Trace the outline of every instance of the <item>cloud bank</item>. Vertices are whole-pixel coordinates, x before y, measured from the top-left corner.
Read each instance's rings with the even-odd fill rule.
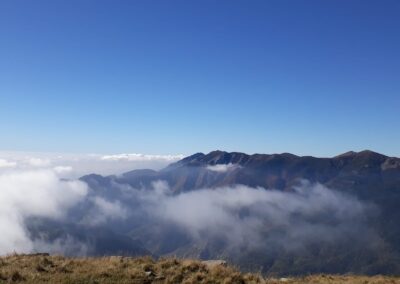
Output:
[[[25,170],[41,168],[55,170],[61,176],[65,178],[78,178],[84,175],[94,173],[104,175],[117,175],[132,170],[145,168],[157,170],[165,167],[169,164],[183,158],[183,155],[151,155],[134,153],[111,155],[89,154],[41,153],[9,152],[0,152],[0,174],[12,169]]]
[[[79,255],[108,254],[119,253],[136,240],[140,240],[140,245],[154,253],[179,253],[181,246],[200,247],[205,244],[217,244],[222,253],[229,256],[239,252],[254,251],[270,251],[272,247],[299,253],[311,244],[335,244],[339,242],[357,240],[357,245],[364,243],[371,247],[380,242],[367,223],[367,217],[373,211],[373,207],[353,197],[318,184],[303,183],[289,192],[237,185],[217,188],[208,188],[176,194],[169,187],[167,181],[157,180],[148,188],[135,188],[127,184],[121,184],[110,178],[100,178],[90,187],[79,179],[67,178],[84,158],[76,157],[75,163],[68,164],[73,158],[43,156],[39,157],[25,156],[12,159],[6,156],[2,162],[3,168],[0,172],[0,228],[7,228],[0,236],[0,253],[44,251]],[[105,159],[101,156],[86,156],[88,162],[93,160],[108,163],[118,163],[127,158]],[[213,166],[207,170],[223,173],[235,169],[235,164]],[[160,157],[145,157],[143,163],[147,162]],[[107,241],[95,241],[103,236]]]
[[[160,184],[154,185],[153,191],[135,191],[134,199],[139,200],[140,210],[144,210],[150,217],[167,223],[176,225],[190,234],[193,239],[198,241],[215,238],[222,239],[231,247],[244,247],[259,248],[271,243],[278,244],[289,250],[299,250],[309,243],[321,241],[331,243],[349,237],[357,237],[361,242],[364,237],[370,241],[374,238],[366,225],[366,217],[372,208],[353,197],[327,188],[320,184],[310,184],[305,182],[300,186],[295,188],[293,192],[284,192],[276,190],[268,190],[240,185],[213,189],[205,189],[174,195],[168,189],[160,190]]]
[[[15,162],[11,162],[5,159],[0,159],[0,168],[13,168],[18,164]]]
[[[0,254],[6,254],[14,251],[19,252],[28,252],[34,250],[34,244],[30,238],[26,228],[25,220],[31,217],[44,217],[54,219],[62,219],[65,215],[69,208],[75,205],[84,198],[87,192],[87,187],[85,183],[78,181],[65,181],[60,180],[56,173],[50,170],[32,170],[28,171],[22,170],[0,174],[0,227],[2,231],[0,238]]]
[[[106,155],[101,157],[101,160],[120,161],[150,161],[156,161],[163,160],[169,162],[175,161],[184,158],[184,156],[182,155],[151,155],[139,154],[135,153],[133,154],[124,154],[110,155]]]

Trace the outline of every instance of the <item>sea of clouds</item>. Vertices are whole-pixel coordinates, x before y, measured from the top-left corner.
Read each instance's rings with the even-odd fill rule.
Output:
[[[32,217],[42,217],[62,221],[66,219],[69,210],[87,198],[88,189],[87,184],[77,179],[83,175],[93,173],[97,173],[105,175],[118,174],[130,170],[144,167],[154,169],[162,168],[172,162],[181,159],[183,155],[165,155],[126,154],[110,155],[87,154],[27,153],[23,152],[0,152],[0,228],[2,228],[0,236],[0,255],[12,252],[29,252],[35,250],[35,244],[30,238],[26,226],[26,220]],[[121,216],[122,212],[113,212],[113,205],[100,197],[93,199],[94,204],[99,208],[99,212],[106,212],[106,214],[98,215],[98,223],[112,215]],[[46,248],[45,244],[37,243],[39,247]]]
[[[353,197],[318,184],[303,183],[289,192],[250,187],[242,185],[192,191],[175,195],[170,189],[168,183],[161,180],[153,183],[151,188],[133,188],[126,184],[113,184],[114,193],[109,191],[106,196],[75,177],[90,172],[114,174],[133,169],[125,167],[142,168],[152,165],[152,168],[162,167],[180,158],[180,156],[166,156],[129,154],[101,156],[97,155],[35,155],[30,154],[8,155],[2,154],[0,161],[0,227],[3,231],[0,235],[0,255],[15,252],[28,252],[47,251],[57,253],[73,251],[77,254],[84,255],[92,253],[86,244],[77,241],[73,232],[61,240],[53,240],[49,242],[44,238],[32,238],[28,229],[30,219],[35,218],[42,218],[63,224],[72,222],[88,228],[98,227],[117,231],[115,223],[122,224],[126,231],[135,231],[138,223],[151,227],[161,223],[167,226],[174,226],[191,238],[194,243],[206,239],[221,239],[232,249],[245,248],[252,249],[263,248],[267,243],[281,246],[288,250],[301,250],[304,245],[313,241],[335,242],[343,238],[359,236],[357,240],[373,242],[375,237],[366,224],[366,217],[371,210],[371,205],[362,202]],[[225,167],[209,168],[210,171],[224,172],[236,166],[227,164]]]
[[[10,152],[0,151],[0,173],[33,169],[50,169],[56,172],[57,175],[64,178],[78,178],[84,175],[94,173],[104,175],[109,175],[120,174],[131,170],[144,168],[157,170],[163,168],[169,164],[183,158],[183,155],[153,155],[133,153],[127,154],[116,154],[112,155],[94,154],[45,153],[15,152]]]

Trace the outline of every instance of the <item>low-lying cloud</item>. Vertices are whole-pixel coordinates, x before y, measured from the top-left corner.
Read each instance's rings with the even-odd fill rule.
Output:
[[[42,217],[54,219],[62,219],[70,208],[75,205],[84,198],[87,192],[87,185],[79,181],[72,181],[60,180],[56,173],[50,170],[19,170],[0,174],[0,228],[2,228],[2,232],[0,236],[0,254],[6,254],[14,251],[19,252],[28,252],[34,250],[34,244],[30,238],[26,228],[25,221],[31,217]]]
[[[86,215],[83,224],[93,226],[97,226],[105,223],[108,221],[112,221],[116,219],[123,219],[127,217],[128,211],[118,200],[114,201],[109,201],[101,197],[96,196],[89,201],[94,205],[94,209],[91,214]]]
[[[55,170],[61,176],[65,178],[78,178],[85,175],[94,173],[104,175],[118,175],[131,170],[144,168],[158,170],[165,167],[169,164],[183,158],[183,155],[152,155],[133,153],[111,155],[89,154],[46,153],[12,152],[0,152],[0,173],[5,172],[11,169],[25,170],[34,169],[48,169]]]
[[[242,252],[248,250],[266,250],[272,247],[279,247],[288,251],[300,251],[309,244],[322,242],[334,244],[339,241],[355,238],[358,243],[367,242],[371,245],[376,241],[376,236],[367,225],[366,217],[371,211],[371,206],[362,202],[351,196],[328,188],[322,185],[304,182],[289,192],[237,185],[228,187],[208,188],[176,194],[170,188],[166,181],[160,180],[153,182],[150,188],[134,188],[127,184],[120,184],[112,179],[105,183],[101,180],[91,188],[80,180],[63,178],[74,169],[69,165],[60,166],[51,159],[49,163],[34,162],[35,167],[26,167],[23,161],[0,172],[0,227],[5,229],[0,236],[0,253],[43,251],[84,255],[88,254],[119,253],[118,243],[120,238],[124,239],[123,244],[127,245],[128,240],[138,239],[150,251],[157,253],[163,242],[168,244],[173,240],[180,240],[183,234],[185,242],[174,241],[163,253],[176,253],[182,244],[195,246],[220,239],[225,253]],[[104,246],[111,246],[110,250],[98,252],[90,239],[97,237],[105,232],[110,233]],[[233,169],[236,165],[226,165],[221,167],[209,169],[220,173]],[[42,220],[52,220],[42,227],[29,223],[31,219]],[[59,227],[62,234],[54,238],[50,238],[54,226]],[[170,228],[177,228],[171,234]]]
[[[228,163],[230,164],[224,164],[208,165],[206,168],[207,170],[216,172],[220,173],[224,173],[235,169],[240,168],[240,165],[236,164]]]
[[[196,240],[201,240],[217,237],[226,241],[229,246],[241,247],[245,246],[262,247],[269,242],[278,243],[288,249],[299,249],[304,245],[310,242],[322,241],[331,243],[350,236],[357,236],[362,232],[370,234],[365,224],[367,212],[372,208],[355,198],[327,188],[320,184],[310,184],[305,182],[300,186],[295,188],[293,192],[286,192],[261,188],[253,188],[242,185],[212,189],[205,189],[174,195],[167,190],[159,191],[159,185],[155,186],[153,191],[136,191],[136,197],[140,202],[141,210],[145,210],[152,218],[176,225],[189,233]]]
[[[170,162],[182,159],[185,156],[181,155],[151,155],[132,153],[134,154],[128,154],[124,153],[126,154],[106,155],[101,157],[101,160],[116,161],[157,161],[162,160]]]
[[[15,162],[11,162],[5,159],[0,159],[0,169],[3,168],[13,168],[18,164]]]

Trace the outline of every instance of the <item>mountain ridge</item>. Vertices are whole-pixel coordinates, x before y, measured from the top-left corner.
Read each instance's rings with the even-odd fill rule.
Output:
[[[154,180],[166,180],[175,193],[202,188],[225,186],[236,184],[244,184],[250,186],[288,190],[301,179],[306,179],[312,182],[322,183],[332,187],[343,188],[347,184],[363,181],[374,184],[379,183],[388,184],[400,182],[400,158],[391,157],[369,150],[365,150],[358,152],[351,151],[329,158],[321,158],[310,156],[298,156],[290,153],[274,154],[255,154],[249,155],[245,153],[216,150],[207,154],[197,153],[186,157],[158,171],[150,170],[133,170],[118,176],[110,176],[115,182],[127,183],[133,186],[149,186]],[[222,166],[218,172],[213,170],[216,165]],[[83,181],[88,179],[89,175],[82,177]]]
[[[329,158],[320,158],[309,156],[297,156],[289,153],[275,154],[248,154],[237,152],[228,152],[217,150],[206,154],[197,152],[158,171],[147,169],[133,170],[120,175],[102,176],[95,174],[84,176],[80,179],[88,184],[89,192],[85,202],[76,207],[69,219],[70,225],[40,222],[30,231],[39,233],[47,230],[57,237],[71,235],[85,243],[89,242],[92,256],[104,252],[108,254],[129,250],[140,255],[145,250],[155,256],[168,256],[175,255],[187,258],[214,259],[224,259],[249,271],[261,271],[266,274],[279,275],[296,275],[308,273],[327,273],[400,274],[400,197],[400,159],[380,154],[372,151],[348,152]],[[88,216],[97,216],[98,208],[96,202],[100,198],[110,208],[126,210],[113,212],[131,212],[129,217],[106,222],[108,230],[85,229],[80,223],[88,220]],[[246,239],[239,248],[232,249],[229,236],[217,229],[215,234],[212,220],[217,216],[208,211],[208,206],[227,217],[233,219],[233,231],[239,223],[245,234],[240,236]],[[189,231],[197,225],[198,219],[190,219],[192,214],[212,214],[199,224],[206,225],[207,230],[199,232],[196,238]],[[304,238],[301,250],[287,250],[285,246],[292,243],[291,233],[300,234],[295,240],[303,235],[312,236]],[[174,212],[173,216],[185,224],[170,220],[166,222],[161,218],[148,217],[161,205],[161,217],[170,210]],[[265,198],[260,204],[257,198],[240,209],[229,203],[232,199],[241,204],[255,195]],[[92,232],[101,232],[107,239],[116,240],[111,247],[103,246],[103,238],[92,238]],[[249,235],[245,232],[248,224],[252,228],[254,219],[263,224]],[[262,250],[252,248],[252,234],[255,235]],[[288,222],[275,224],[275,213]],[[304,180],[308,180],[304,194],[298,191],[304,185]],[[156,207],[148,207],[149,202]],[[264,212],[262,216],[258,216],[259,212]]]

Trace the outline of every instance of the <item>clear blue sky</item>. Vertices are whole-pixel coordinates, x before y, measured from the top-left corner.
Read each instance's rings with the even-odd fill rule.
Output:
[[[266,153],[283,152],[321,156],[330,156],[349,150],[371,149],[390,155],[400,156],[400,1],[394,0],[314,0],[237,1],[207,0],[158,1],[88,0],[1,0],[0,6],[0,150],[113,153],[132,152],[165,154],[207,152],[216,149]]]

